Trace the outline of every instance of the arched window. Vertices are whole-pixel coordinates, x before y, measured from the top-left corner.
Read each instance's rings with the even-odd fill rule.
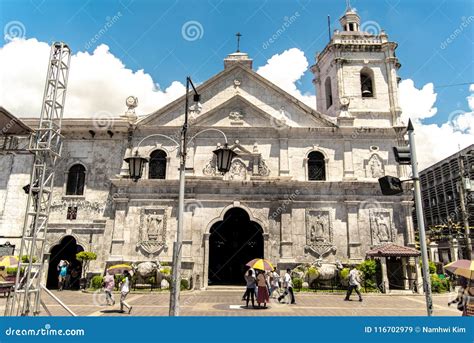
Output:
[[[373,77],[373,72],[369,69],[363,69],[360,74],[361,92],[363,98],[367,98],[372,97],[374,96]]]
[[[333,103],[332,90],[331,81],[330,77],[327,77],[325,83],[325,88],[326,104],[326,108],[327,108],[331,107]]]
[[[321,181],[326,180],[325,165],[325,160],[324,156],[321,152],[313,151],[308,156],[308,180]]]
[[[69,170],[67,181],[66,191],[66,195],[83,195],[84,191],[85,179],[85,167],[80,164],[74,164]]]
[[[166,177],[166,166],[167,162],[166,157],[167,157],[166,153],[162,150],[156,150],[151,153],[150,157],[149,166],[149,179],[165,179]]]

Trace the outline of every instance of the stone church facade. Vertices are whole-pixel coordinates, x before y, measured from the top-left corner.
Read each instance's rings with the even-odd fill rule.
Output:
[[[230,147],[238,154],[229,172],[223,175],[217,171],[212,151],[224,143],[222,135],[214,131],[203,131],[188,146],[184,219],[183,264],[184,275],[192,277],[195,287],[207,287],[210,278],[209,269],[217,247],[239,250],[228,241],[221,242],[215,237],[216,227],[225,225],[233,210],[240,208],[256,231],[243,244],[262,244],[263,255],[281,268],[319,259],[330,262],[357,263],[365,259],[367,251],[382,243],[391,242],[404,246],[415,246],[411,196],[381,196],[377,179],[384,175],[404,176],[406,171],[394,161],[392,146],[404,144],[404,128],[401,124],[396,74],[400,65],[395,55],[396,43],[390,41],[383,31],[377,35],[361,32],[359,15],[349,9],[341,19],[342,29],[334,32],[331,41],[317,57],[312,69],[317,95],[317,110],[311,108],[256,73],[247,54],[239,52],[231,54],[224,59],[224,70],[199,86],[201,104],[191,106],[189,137],[208,128],[219,129],[227,135]],[[179,150],[172,140],[162,137],[145,137],[158,133],[178,140],[184,116],[184,96],[145,117],[136,118],[131,108],[124,116],[106,119],[64,119],[62,132],[64,137],[62,156],[55,177],[55,190],[51,210],[47,248],[49,252],[67,236],[72,236],[83,249],[96,252],[99,258],[91,264],[90,271],[101,272],[112,263],[156,260],[171,263],[177,224]],[[1,243],[7,241],[18,246],[27,197],[21,189],[29,180],[31,156],[1,156]],[[139,148],[140,155],[151,157],[140,180],[135,182],[128,177],[128,166],[124,159],[143,140]],[[26,120],[34,128],[35,120]]]

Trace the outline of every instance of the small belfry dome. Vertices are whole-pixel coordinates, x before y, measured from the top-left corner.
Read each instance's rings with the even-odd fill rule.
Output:
[[[349,4],[348,6],[345,13],[339,20],[343,31],[352,32],[358,32],[360,29],[360,18],[358,14],[355,9],[352,9]]]

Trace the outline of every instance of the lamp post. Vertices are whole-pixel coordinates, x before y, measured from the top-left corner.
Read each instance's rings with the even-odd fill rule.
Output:
[[[173,265],[169,313],[170,316],[179,316],[179,306],[180,284],[181,277],[180,274],[182,251],[182,240],[184,219],[185,171],[186,163],[187,145],[196,137],[203,132],[212,131],[216,131],[222,134],[225,140],[225,145],[213,151],[217,158],[217,169],[222,173],[229,171],[232,160],[237,154],[228,147],[228,143],[227,136],[220,130],[211,128],[200,131],[193,136],[188,143],[187,139],[189,100],[188,102],[190,87],[192,87],[194,93],[193,98],[194,102],[199,102],[200,96],[192,82],[191,77],[186,77],[186,89],[184,123],[181,130],[181,135],[179,143],[171,137],[160,134],[152,134],[142,139],[139,143],[134,153],[130,156],[124,159],[129,165],[129,170],[130,176],[136,183],[142,176],[143,165],[148,162],[148,158],[139,155],[138,150],[143,141],[151,137],[161,137],[169,139],[179,146],[180,152],[179,185],[178,207],[177,230],[176,241],[173,246]]]

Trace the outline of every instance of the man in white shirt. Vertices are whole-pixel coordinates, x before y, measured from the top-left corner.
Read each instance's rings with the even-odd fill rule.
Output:
[[[360,279],[359,272],[356,268],[354,264],[349,273],[349,284],[345,299],[344,300],[349,302],[352,291],[353,290],[355,290],[359,297],[359,301],[362,302],[362,298],[361,294],[359,290],[360,286]]]
[[[128,313],[130,314],[132,309],[132,306],[131,306],[125,302],[125,300],[130,290],[130,277],[131,277],[128,271],[124,271],[124,277],[122,281],[120,286],[121,290],[120,307],[120,312],[124,312],[123,308],[124,306],[128,309]]]
[[[284,279],[284,283],[285,291],[278,299],[279,303],[287,294],[290,294],[291,298],[291,304],[296,304],[294,295],[293,290],[293,285],[291,277],[291,269],[288,268],[285,274]]]

